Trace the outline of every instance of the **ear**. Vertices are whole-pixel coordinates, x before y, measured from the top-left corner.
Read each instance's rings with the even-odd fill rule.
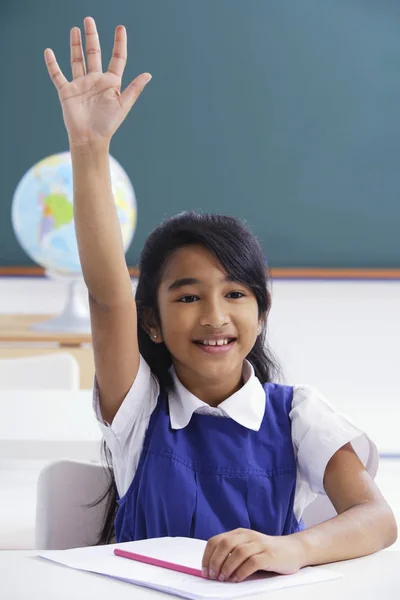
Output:
[[[162,343],[163,341],[162,333],[160,328],[155,317],[154,311],[151,309],[145,309],[142,323],[143,327],[149,336],[151,340],[155,343]]]

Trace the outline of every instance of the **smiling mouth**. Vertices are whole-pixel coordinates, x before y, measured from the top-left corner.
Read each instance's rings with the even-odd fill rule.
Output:
[[[194,341],[193,343],[197,346],[199,350],[205,353],[213,355],[219,355],[229,353],[234,346],[236,342],[236,338],[226,338],[219,340],[214,340]]]
[[[227,338],[220,339],[216,340],[195,340],[194,343],[201,346],[208,346],[212,347],[219,346],[225,346],[231,344],[235,341],[236,341],[236,338],[227,337]]]

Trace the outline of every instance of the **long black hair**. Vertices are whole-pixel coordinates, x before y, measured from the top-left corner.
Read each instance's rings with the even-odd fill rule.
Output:
[[[173,253],[179,248],[191,245],[201,245],[213,254],[229,276],[247,286],[254,293],[258,306],[259,317],[263,324],[262,330],[246,359],[252,364],[256,376],[262,383],[275,381],[281,377],[280,369],[267,344],[266,333],[267,317],[271,304],[271,281],[263,252],[259,241],[239,219],[228,216],[190,212],[184,212],[162,222],[147,238],[139,261],[139,275],[135,297],[138,317],[138,340],[140,352],[163,389],[167,390],[172,388],[172,378],[169,371],[173,359],[164,343],[155,344],[151,340],[145,326],[145,318],[150,313],[158,326],[162,329],[157,301],[157,293],[166,264]],[[114,522],[117,506],[117,492],[110,453],[104,442],[104,451],[110,474],[110,486],[96,504],[107,499],[106,517],[98,544],[110,543],[114,535]]]

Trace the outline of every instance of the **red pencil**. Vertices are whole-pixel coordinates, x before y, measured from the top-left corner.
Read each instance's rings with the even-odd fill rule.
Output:
[[[173,563],[166,561],[143,555],[127,551],[122,549],[117,548],[113,550],[115,555],[151,565],[157,566],[176,571],[195,576],[199,577],[203,577],[201,569],[196,569]]]

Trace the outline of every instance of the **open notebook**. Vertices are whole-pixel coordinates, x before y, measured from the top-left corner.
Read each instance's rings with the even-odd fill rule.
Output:
[[[338,578],[342,575],[329,568],[308,567],[293,575],[282,576],[264,573],[237,584],[213,581],[161,567],[132,560],[115,555],[113,551],[117,548],[149,557],[156,560],[166,561],[192,569],[200,570],[206,542],[201,540],[176,537],[166,537],[102,546],[54,551],[41,551],[37,555],[72,568],[101,574],[135,584],[148,587],[194,600],[207,599],[227,599],[265,592],[287,587],[320,582]]]

